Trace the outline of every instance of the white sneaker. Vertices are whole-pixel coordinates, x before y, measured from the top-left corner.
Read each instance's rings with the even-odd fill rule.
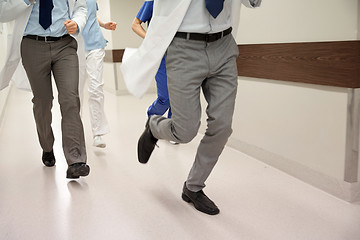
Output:
[[[102,136],[96,136],[94,137],[93,146],[101,148],[105,148],[106,147],[106,143],[105,142],[101,137]]]
[[[170,140],[169,143],[174,145],[178,145],[180,143],[173,141]]]

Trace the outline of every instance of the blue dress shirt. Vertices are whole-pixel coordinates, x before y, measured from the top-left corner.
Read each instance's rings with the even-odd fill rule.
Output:
[[[65,20],[70,20],[69,8],[67,0],[53,0],[54,7],[52,13],[52,25],[48,29],[44,30],[42,26],[39,23],[39,1],[35,1],[33,8],[26,27],[24,34],[24,36],[29,35],[47,36],[58,37],[67,34],[67,31],[64,25]],[[31,4],[29,0],[24,0],[25,3],[29,5]]]

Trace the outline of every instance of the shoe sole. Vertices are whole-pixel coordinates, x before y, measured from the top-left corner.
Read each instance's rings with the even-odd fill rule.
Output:
[[[47,167],[53,167],[55,164],[55,160],[54,162],[44,161],[43,160],[43,164]]]
[[[78,179],[80,177],[88,176],[90,171],[90,170],[89,166],[87,166],[77,169],[74,171],[70,173],[67,173],[67,178],[72,179]]]
[[[106,144],[99,144],[97,145],[93,145],[96,147],[101,148],[105,148],[106,146]]]
[[[190,203],[192,203],[194,205],[195,209],[196,209],[201,212],[209,215],[215,215],[219,214],[219,210],[218,212],[212,212],[201,209],[194,204],[190,198],[183,193],[182,194],[182,198],[185,202]]]

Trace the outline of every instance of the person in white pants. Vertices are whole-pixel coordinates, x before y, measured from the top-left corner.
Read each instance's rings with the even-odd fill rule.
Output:
[[[104,83],[103,76],[103,62],[105,55],[105,49],[107,42],[102,33],[100,27],[109,30],[115,30],[117,25],[115,22],[108,22],[104,23],[97,18],[97,14],[98,6],[96,0],[86,0],[88,11],[88,19],[82,34],[84,41],[86,65],[86,69],[89,80],[89,86],[88,90],[89,94],[89,104],[90,114],[93,136],[93,145],[102,148],[106,147],[106,143],[102,138],[102,136],[110,132],[104,109],[104,96],[103,87]]]

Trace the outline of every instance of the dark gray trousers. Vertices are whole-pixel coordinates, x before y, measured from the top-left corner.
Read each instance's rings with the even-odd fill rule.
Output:
[[[68,164],[69,165],[80,162],[86,163],[87,158],[86,153],[83,127],[79,112],[80,110],[80,105],[78,89],[79,81],[79,67],[77,53],[77,42],[73,37],[69,37],[53,42],[47,42],[24,38],[21,44],[21,50],[22,62],[30,82],[33,95],[33,110],[39,139],[42,150],[48,152],[53,149],[54,137],[51,126],[52,120],[52,113],[51,113],[53,97],[51,74],[52,73],[54,77],[58,92],[58,99],[60,106],[62,118],[61,122],[63,151]]]
[[[166,59],[168,82],[169,97],[173,115],[170,119],[160,116],[152,116],[149,123],[151,131],[156,138],[169,140],[184,143],[190,142],[197,134],[200,126],[201,112],[200,96],[201,88],[208,104],[206,109],[207,117],[207,129],[204,136],[199,145],[193,166],[186,182],[188,188],[192,191],[198,191],[205,187],[205,182],[216,163],[228,139],[232,132],[231,128],[238,82],[236,60],[238,53],[237,45],[231,34],[221,39],[211,43],[175,38],[167,50]]]

